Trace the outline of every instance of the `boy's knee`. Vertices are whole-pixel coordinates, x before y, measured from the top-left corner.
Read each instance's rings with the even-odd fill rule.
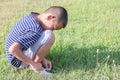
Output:
[[[55,42],[55,38],[54,33],[50,30],[45,30],[42,35],[42,42],[43,46],[45,44],[51,44],[51,45]]]
[[[51,44],[53,44],[55,41],[55,37],[53,32],[51,32],[51,36],[49,42]]]

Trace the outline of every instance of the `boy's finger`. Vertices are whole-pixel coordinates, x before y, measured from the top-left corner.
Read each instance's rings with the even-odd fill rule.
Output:
[[[47,65],[47,70],[51,70],[51,63],[50,63],[48,64]]]

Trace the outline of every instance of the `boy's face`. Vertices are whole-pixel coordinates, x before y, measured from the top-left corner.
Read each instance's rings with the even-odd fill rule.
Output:
[[[62,22],[58,22],[56,18],[52,16],[51,16],[49,17],[48,18],[46,24],[46,29],[54,30],[58,30],[62,28],[63,28],[63,23]]]
[[[56,22],[52,22],[51,29],[54,30],[58,30],[63,28],[63,26],[62,22],[60,22],[54,21]]]

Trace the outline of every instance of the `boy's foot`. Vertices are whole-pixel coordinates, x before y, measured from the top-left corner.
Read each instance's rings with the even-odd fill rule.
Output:
[[[49,71],[51,70],[47,70],[43,68],[42,72],[42,76],[45,77],[51,77],[53,74]]]
[[[51,77],[53,74],[49,71],[51,70],[46,70],[44,67],[43,70],[41,72],[43,77]],[[30,65],[29,68],[31,70],[33,70]]]

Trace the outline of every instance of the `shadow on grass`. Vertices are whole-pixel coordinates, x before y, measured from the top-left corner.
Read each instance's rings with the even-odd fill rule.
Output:
[[[102,64],[106,64],[106,63],[110,65],[111,64],[112,64],[114,59],[115,63],[116,64],[120,64],[120,55],[118,50],[112,49],[111,50],[108,48],[104,46],[95,46],[80,48],[74,47],[76,46],[72,44],[70,45],[63,46],[61,45],[57,47],[52,48],[52,49],[48,55],[48,57],[47,55],[48,59],[52,61],[53,67],[53,72],[57,72],[63,70],[69,71],[71,70],[78,69],[87,70],[92,69],[96,67],[98,63]]]

